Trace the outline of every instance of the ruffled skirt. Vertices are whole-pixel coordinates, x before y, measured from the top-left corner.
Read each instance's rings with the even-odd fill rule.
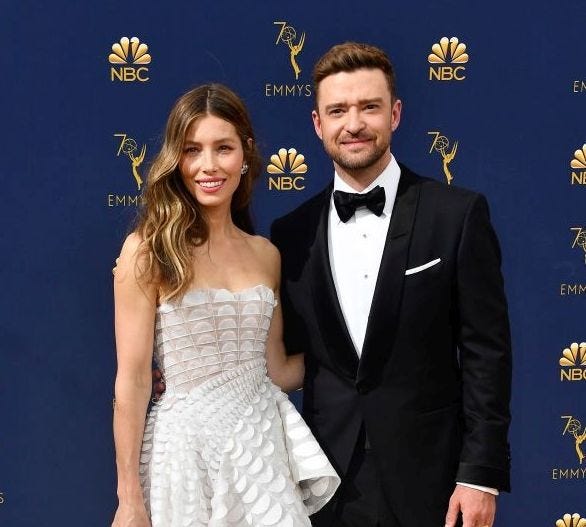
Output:
[[[308,516],[321,508],[333,495],[341,481],[301,416],[283,393],[267,378],[264,360],[254,360],[205,382],[186,393],[166,393],[152,408],[147,418],[140,461],[141,482],[153,527],[179,527],[310,526]]]

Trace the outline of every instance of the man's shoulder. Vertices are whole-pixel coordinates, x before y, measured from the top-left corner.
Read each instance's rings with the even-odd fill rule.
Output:
[[[303,202],[291,211],[280,217],[274,221],[273,226],[278,226],[294,225],[299,226],[299,222],[306,224],[313,219],[317,221],[324,207],[328,205],[332,186],[331,183],[319,192]]]
[[[305,201],[293,210],[273,222],[271,226],[271,241],[280,249],[282,258],[288,258],[300,251],[314,240],[318,232],[318,228],[322,218],[329,205],[329,201],[331,193],[331,184],[320,192]]]
[[[401,177],[407,186],[415,184],[419,186],[421,199],[429,205],[430,203],[441,204],[446,207],[466,208],[473,202],[479,199],[485,199],[480,193],[455,185],[449,185],[438,180],[423,176],[417,174],[404,165],[400,164],[401,168]]]
[[[445,183],[432,178],[420,175],[414,172],[406,166],[400,163],[401,171],[401,177],[409,180],[420,185],[422,190],[429,193],[437,193],[450,199],[460,199],[462,198],[469,199],[479,195],[479,193],[456,185],[448,185]]]

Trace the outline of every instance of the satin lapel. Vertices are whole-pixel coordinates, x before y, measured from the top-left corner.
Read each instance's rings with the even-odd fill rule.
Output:
[[[358,370],[357,385],[364,382],[367,376],[373,373],[381,373],[392,349],[399,316],[399,309],[402,297],[404,280],[413,225],[419,197],[420,186],[417,182],[417,178],[407,169],[402,167],[401,175],[382,258],[368,321],[364,344]]]
[[[358,366],[358,357],[347,328],[338,298],[331,271],[328,247],[328,221],[330,200],[332,184],[327,190],[319,220],[314,246],[312,247],[310,259],[311,263],[311,277],[314,305],[319,327],[331,361],[345,376],[355,380]]]

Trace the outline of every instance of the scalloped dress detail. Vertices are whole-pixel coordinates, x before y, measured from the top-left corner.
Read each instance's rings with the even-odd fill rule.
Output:
[[[201,289],[188,292],[180,302],[163,304],[157,309],[154,356],[166,382],[166,390],[160,400],[151,407],[146,421],[140,460],[140,474],[144,497],[153,527],[223,527],[268,526],[291,527],[310,526],[309,515],[319,510],[332,497],[341,481],[303,419],[284,393],[270,381],[266,373],[265,345],[276,300],[273,291],[264,284],[236,292],[220,289]]]

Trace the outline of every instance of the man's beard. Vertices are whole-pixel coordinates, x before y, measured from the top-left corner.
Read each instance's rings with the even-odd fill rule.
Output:
[[[324,149],[329,156],[337,165],[346,170],[355,170],[368,168],[376,164],[385,154],[388,148],[389,147],[381,147],[375,144],[374,145],[373,149],[360,155],[354,155],[342,153],[339,149],[334,151],[324,142]]]

